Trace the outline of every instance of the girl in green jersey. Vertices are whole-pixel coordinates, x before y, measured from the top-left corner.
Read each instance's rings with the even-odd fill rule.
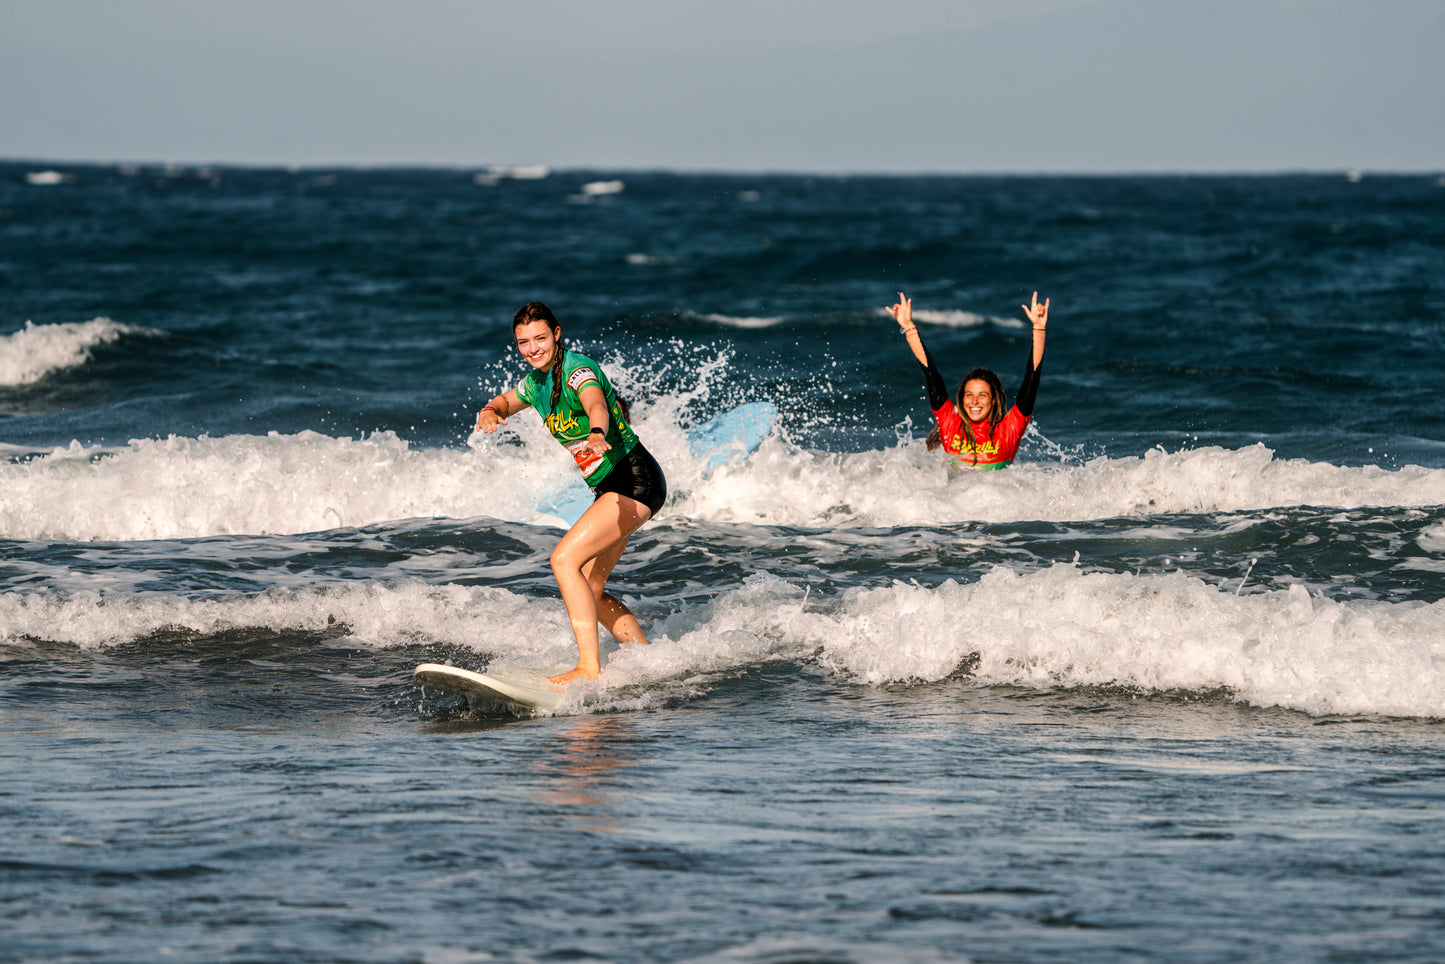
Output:
[[[560,342],[561,327],[548,305],[533,301],[515,313],[513,327],[517,348],[532,369],[516,387],[492,399],[479,413],[475,428],[490,435],[512,415],[532,406],[551,432],[570,453],[597,498],[559,542],[550,560],[579,648],[578,664],[573,670],[550,678],[557,683],[596,678],[600,674],[599,623],[621,643],[648,643],[635,616],[620,600],[605,591],[606,581],[634,532],[660,509],[666,497],[666,481],[661,469],[637,438],[626,418],[626,409],[599,366],[588,357],[566,350]]]

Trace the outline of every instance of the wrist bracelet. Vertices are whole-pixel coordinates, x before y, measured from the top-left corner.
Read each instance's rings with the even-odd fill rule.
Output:
[[[601,434],[605,436],[606,432],[604,429],[594,427],[590,429],[589,434]]]
[[[494,406],[489,405],[482,407],[481,411],[490,411],[499,416],[500,418],[500,413]]]

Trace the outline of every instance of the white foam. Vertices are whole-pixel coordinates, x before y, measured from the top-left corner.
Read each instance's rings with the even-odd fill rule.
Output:
[[[18,445],[0,442],[0,457],[16,460],[33,456],[42,453],[37,451],[35,447]]]
[[[530,410],[513,416],[494,436],[473,433],[466,449],[417,449],[390,431],[357,439],[312,433],[137,439],[114,449],[72,443],[36,457],[0,465],[0,537],[35,540],[128,541],[217,535],[302,533],[412,518],[470,518],[480,516],[534,524],[558,524],[548,507],[563,491],[586,491],[573,461]],[[724,354],[693,360],[694,389],[633,405],[634,424],[650,450],[665,464],[670,486],[682,491],[702,484],[707,468],[689,447],[684,410],[712,391],[712,382],[725,377],[729,356]],[[617,365],[619,388],[627,390],[628,372]]]
[[[551,173],[549,167],[540,165],[526,166],[492,165],[487,172],[474,174],[473,179],[475,183],[481,186],[494,186],[504,179],[523,180],[538,180],[547,178]]]
[[[777,326],[786,319],[781,316],[733,316],[715,313],[706,313],[694,316],[706,321],[727,327],[739,329],[763,329]]]
[[[960,309],[939,309],[915,308],[912,313],[914,321],[939,327],[962,328],[973,328],[991,325],[999,327],[1016,329],[1025,327],[1025,322],[1018,318],[984,315]],[[892,319],[891,314],[885,309],[881,308],[877,312]]]
[[[0,466],[0,533],[12,538],[123,541],[244,533],[263,534],[308,532],[405,518],[490,516],[536,521],[535,494],[532,488],[567,468],[544,458],[529,459],[516,447],[499,451],[416,450],[390,432],[353,440],[305,432],[294,435],[240,436],[133,440],[120,449],[89,448],[73,443],[42,458]]]
[[[99,317],[87,322],[38,325],[28,321],[24,329],[0,338],[0,386],[18,386],[37,382],[52,372],[81,366],[90,361],[92,348],[115,342],[124,335],[146,333],[146,330],[120,324],[108,318]]]
[[[620,180],[603,180],[584,183],[580,189],[583,194],[589,196],[597,196],[621,193],[625,188],[625,183]]]
[[[72,178],[60,172],[52,170],[32,172],[26,173],[26,180],[28,184],[39,186],[51,186],[64,183]]]
[[[1057,565],[1026,574],[995,567],[974,584],[945,583],[932,588],[898,582],[822,600],[766,572],[710,599],[656,618],[638,606],[653,645],[615,649],[610,645],[601,685],[566,710],[631,708],[695,695],[748,668],[779,661],[810,663],[843,680],[866,685],[944,680],[969,664],[975,684],[1047,689],[1113,685],[1148,692],[1227,693],[1239,701],[1312,713],[1445,718],[1445,603],[1338,602],[1314,596],[1303,585],[1240,596],[1185,573],[1104,574]],[[97,592],[15,591],[0,595],[0,639],[36,638],[101,648],[167,630],[211,634],[246,628],[327,634],[345,625],[351,644],[373,648],[441,644],[465,647],[490,658],[493,666],[549,671],[570,668],[576,652],[561,603],[490,588],[400,582],[361,582],[220,598],[188,599],[171,594],[109,595]]]
[[[562,491],[583,485],[569,457],[530,413],[520,413],[496,436],[474,436],[468,449],[415,449],[393,433],[337,438],[315,433],[131,440],[125,447],[105,449],[74,444],[37,457],[0,465],[0,536],[19,539],[123,541],[233,534],[300,533],[413,518],[493,518],[535,524],[557,524],[546,508]],[[1277,459],[1261,444],[1234,451],[1215,447],[1115,459],[1099,458],[1082,465],[1019,462],[1003,472],[976,472],[952,468],[917,442],[862,453],[836,454],[804,449],[786,440],[786,425],[752,453],[709,471],[688,449],[688,393],[633,403],[636,429],[669,475],[670,502],[661,517],[782,526],[861,527],[1035,520],[1068,521],[1175,513],[1206,513],[1304,505],[1344,507],[1445,505],[1445,470],[1410,466],[1392,470]],[[696,374],[703,385],[712,377],[704,364]]]
[[[1261,443],[1235,450],[1214,447],[1168,452],[1155,448],[1141,457],[1099,458],[1081,465],[1017,461],[1005,471],[981,472],[951,468],[942,457],[912,439],[895,448],[848,454],[807,451],[777,437],[768,439],[747,462],[725,466],[678,501],[676,512],[709,520],[804,526],[889,526],[1037,520],[1074,521],[1167,513],[1200,513],[1304,505],[1355,508],[1374,505],[1425,506],[1445,504],[1445,470],[1406,466],[1392,471],[1374,466],[1346,467],[1295,459],[1278,459]]]
[[[1072,566],[1058,565],[1022,576],[999,566],[972,584],[947,583],[934,589],[907,584],[851,591],[821,611],[798,588],[764,575],[694,613],[675,614],[656,626],[650,649],[623,649],[608,664],[610,682],[682,677],[765,660],[813,654],[826,669],[862,684],[939,680],[952,675],[976,652],[972,677],[977,683],[1042,689],[1098,685],[1125,686],[1152,692],[1228,690],[1236,699],[1260,706],[1281,706],[1314,714],[1366,714],[1445,718],[1445,603],[1336,602],[1312,596],[1304,586],[1240,596],[1183,573],[1147,575],[1086,573]]]
[[[1417,538],[1417,543],[1421,549],[1432,554],[1445,555],[1445,523],[1425,529]]]
[[[211,635],[241,629],[264,629],[276,632],[335,633],[340,625],[355,644],[376,647],[429,643],[463,646],[541,667],[572,668],[576,652],[563,607],[557,601],[527,597],[492,587],[433,586],[414,581],[392,583],[355,581],[314,589],[275,589],[259,594],[192,599],[171,593],[125,595],[92,591],[13,592],[0,595],[0,639],[34,638],[96,648],[133,641],[161,631]]]

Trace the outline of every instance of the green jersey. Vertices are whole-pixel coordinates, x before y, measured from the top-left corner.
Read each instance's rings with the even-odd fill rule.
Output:
[[[637,444],[636,436],[624,417],[615,392],[600,366],[587,357],[571,351],[564,351],[562,369],[563,384],[555,409],[552,402],[554,383],[551,369],[530,371],[517,386],[516,393],[521,400],[530,405],[541,415],[548,430],[573,455],[586,482],[595,488]],[[602,455],[596,455],[584,449],[592,427],[578,395],[587,384],[597,385],[604,394],[610,418],[605,438],[612,448]]]

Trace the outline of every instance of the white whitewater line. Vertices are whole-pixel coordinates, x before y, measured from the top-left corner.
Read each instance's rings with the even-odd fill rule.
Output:
[[[146,330],[117,323],[108,318],[100,317],[87,322],[38,325],[28,321],[24,329],[0,338],[0,385],[17,386],[35,383],[54,372],[82,366],[91,360],[91,350],[98,346],[115,342],[124,335],[150,333]]]

